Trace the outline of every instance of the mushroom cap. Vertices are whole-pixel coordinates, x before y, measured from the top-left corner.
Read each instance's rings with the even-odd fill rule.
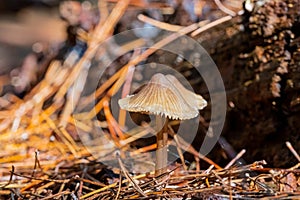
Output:
[[[164,75],[160,73],[156,73],[151,79],[148,84],[144,87],[137,93],[133,95],[130,95],[118,101],[120,108],[132,112],[148,112],[152,114],[158,115],[165,116],[171,119],[175,119],[184,120],[193,118],[199,115],[199,111],[197,110],[203,109],[207,104],[203,97],[192,92],[188,90],[172,75]]]

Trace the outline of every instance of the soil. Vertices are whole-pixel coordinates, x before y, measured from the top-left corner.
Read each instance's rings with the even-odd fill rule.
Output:
[[[204,47],[208,50],[219,68],[225,84],[228,104],[233,104],[228,107],[225,127],[222,134],[236,150],[246,149],[247,153],[243,158],[248,162],[265,159],[270,166],[281,167],[286,167],[297,163],[297,161],[286,147],[285,142],[290,141],[298,152],[300,151],[300,138],[299,131],[300,125],[296,122],[300,120],[299,105],[299,83],[300,75],[299,61],[300,57],[299,52],[300,27],[299,18],[299,3],[296,1],[276,1],[267,3],[264,7],[259,8],[254,12],[245,14],[235,22],[233,21],[223,28],[211,30],[207,34],[211,34],[213,38],[209,39],[202,43]],[[216,152],[215,155],[221,159],[219,155],[223,155]],[[268,30],[272,23],[274,29]],[[289,8],[288,3],[294,4]],[[267,19],[264,21],[260,19]]]

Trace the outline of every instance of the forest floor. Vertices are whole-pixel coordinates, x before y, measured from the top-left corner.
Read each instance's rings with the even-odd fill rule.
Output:
[[[254,1],[225,0],[221,1],[191,0],[152,1],[132,0],[117,1],[113,0],[93,1],[37,1],[29,6],[10,2],[0,3],[0,125],[0,199],[259,199],[300,199],[300,146],[300,93],[300,3],[296,0]],[[143,113],[129,113],[119,109],[118,99],[140,91],[155,73],[172,74],[186,87],[202,95],[208,103],[197,118],[186,120],[170,120],[168,128],[168,171],[158,176],[155,169],[156,132],[152,122],[154,116]]]

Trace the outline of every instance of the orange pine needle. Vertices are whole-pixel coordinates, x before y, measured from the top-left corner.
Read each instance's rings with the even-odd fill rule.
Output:
[[[125,137],[119,126],[119,125],[114,118],[111,113],[109,108],[109,104],[108,101],[104,101],[103,105],[104,109],[105,116],[107,120],[109,128],[111,126],[113,130],[114,134],[115,134],[121,139],[125,139]]]

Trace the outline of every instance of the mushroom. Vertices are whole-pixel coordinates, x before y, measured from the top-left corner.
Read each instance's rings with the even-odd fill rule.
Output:
[[[168,119],[181,120],[186,120],[198,116],[199,112],[198,110],[203,109],[207,104],[203,97],[188,90],[179,82],[175,76],[171,75],[164,75],[160,73],[156,73],[151,79],[139,92],[133,95],[130,95],[118,101],[120,108],[132,112],[144,112],[156,115],[156,125],[158,132],[156,136],[157,140],[155,175],[157,176],[163,174],[167,169],[167,151],[168,129]]]

